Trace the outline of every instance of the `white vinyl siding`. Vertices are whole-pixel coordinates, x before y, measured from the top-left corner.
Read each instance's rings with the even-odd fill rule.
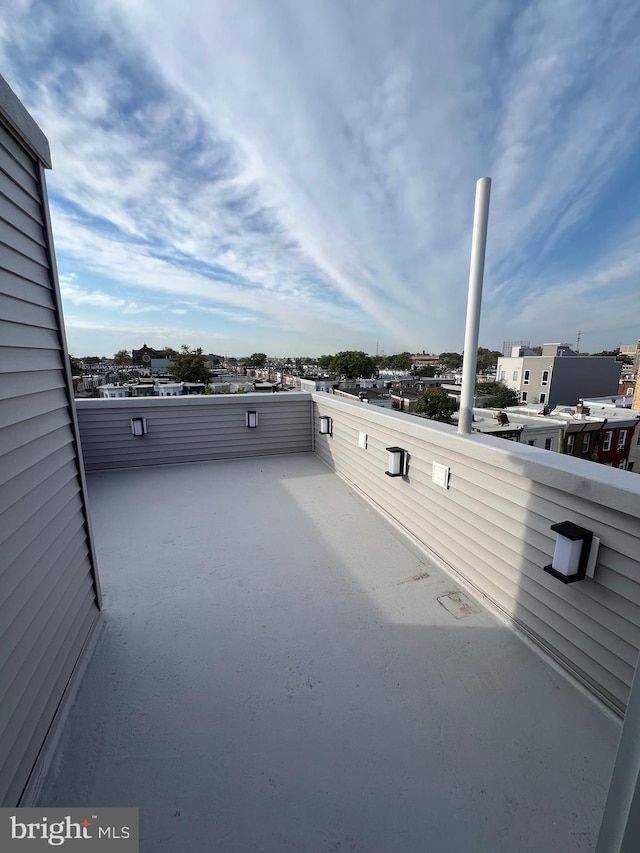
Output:
[[[77,408],[85,465],[88,471],[230,458],[310,451],[312,447],[312,434],[310,430],[311,398],[306,392],[289,392],[285,395],[261,393],[183,397],[77,400]],[[136,417],[146,418],[147,433],[138,439],[131,434],[131,419]],[[246,425],[246,414],[249,410],[258,412],[258,427],[250,430]]]
[[[634,478],[578,458],[532,453],[529,448],[488,436],[476,435],[470,440],[456,434],[455,428],[314,393],[315,450],[327,464],[445,565],[484,594],[520,628],[617,709],[624,708],[635,669],[640,641],[640,492]],[[556,539],[549,525],[566,518],[586,527],[601,539],[595,580],[566,586],[543,572],[542,567],[551,561]],[[410,454],[407,478],[385,477],[387,446],[400,446]],[[451,468],[448,490],[432,483],[432,463],[436,461]],[[319,435],[318,415],[333,417],[333,436]],[[367,451],[358,447],[358,431],[368,433]]]
[[[36,761],[79,656],[97,616],[99,596],[84,496],[84,474],[81,469],[57,287],[42,166],[3,109],[7,103],[29,130],[29,120],[0,79],[0,396],[2,400],[0,434],[3,461],[0,470],[0,634],[0,802],[6,806],[17,806]],[[32,125],[36,147],[47,147]]]

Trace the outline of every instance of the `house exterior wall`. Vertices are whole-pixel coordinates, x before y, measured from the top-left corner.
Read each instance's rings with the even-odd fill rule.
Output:
[[[503,382],[510,388],[518,392],[521,390],[522,372],[523,357],[500,357],[497,364],[496,379]]]
[[[0,474],[0,634],[0,803],[14,807],[20,800],[75,667],[98,615],[100,595],[86,501],[86,492],[73,401],[73,391],[63,327],[43,168],[50,165],[46,139],[0,76],[0,389],[1,405],[0,439],[3,459]]]
[[[536,426],[524,423],[523,430],[520,438],[520,442],[531,446],[535,446],[555,452],[560,452],[562,447],[563,441],[564,431],[562,427],[557,425],[543,423]],[[514,425],[520,422],[516,419],[511,418]]]
[[[627,464],[627,470],[635,473],[640,474],[640,420],[635,429],[631,440],[631,444]]]
[[[609,420],[598,434],[597,459],[599,463],[626,470],[634,436],[636,431],[636,424],[629,425],[628,423],[618,424],[613,420]]]
[[[580,423],[572,422],[567,428],[564,439],[563,452],[566,455],[573,456],[579,459],[591,461],[596,461],[598,449],[601,443],[600,434],[603,426],[603,422],[588,422]]]
[[[612,358],[604,357],[562,357],[554,359],[553,372],[553,380],[549,405],[552,407],[563,404],[575,405],[580,398],[616,395],[621,371],[621,363]]]
[[[483,435],[459,436],[454,428],[406,415],[314,394],[315,449],[324,461],[456,576],[487,598],[521,629],[612,706],[622,711],[627,701],[640,646],[640,487],[636,475]],[[549,525],[568,519],[590,530],[601,539],[595,578],[566,586],[542,570],[552,559],[555,539]],[[388,446],[400,446],[409,452],[407,477],[385,477]],[[449,489],[443,488],[432,481],[432,462],[450,467]],[[332,436],[319,435],[319,415],[333,417]],[[357,444],[360,432],[367,435],[366,450]]]

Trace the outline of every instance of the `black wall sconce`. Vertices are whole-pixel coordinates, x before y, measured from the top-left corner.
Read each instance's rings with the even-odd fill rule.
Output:
[[[329,416],[320,416],[319,421],[319,430],[320,434],[327,435],[332,435],[332,418]]]
[[[258,413],[255,411],[246,411],[246,426],[249,428],[257,428],[258,424]]]
[[[141,437],[145,435],[147,431],[146,419],[141,417],[131,418],[131,430],[134,437]]]
[[[569,521],[565,521],[553,525],[549,528],[557,534],[557,538],[552,563],[544,567],[545,571],[564,583],[571,583],[583,580],[586,576],[593,577],[600,540],[592,532]]]
[[[388,469],[385,473],[390,477],[406,476],[408,455],[405,450],[399,447],[390,447],[386,448],[388,453]]]

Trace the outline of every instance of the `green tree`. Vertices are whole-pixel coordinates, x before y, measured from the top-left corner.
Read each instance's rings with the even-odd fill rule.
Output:
[[[207,360],[203,353],[201,348],[190,350],[188,346],[183,345],[180,353],[176,353],[173,359],[173,366],[168,370],[178,382],[207,382],[209,375],[209,369]]]
[[[439,355],[440,363],[446,368],[450,370],[459,370],[462,366],[463,359],[461,354],[454,352],[444,352]]]
[[[126,350],[120,350],[114,354],[113,359],[115,365],[117,366],[132,365],[132,358],[130,353]]]
[[[392,369],[410,371],[413,361],[411,353],[406,351],[401,353],[393,355],[389,358],[390,366]]]
[[[330,373],[336,376],[344,376],[350,379],[361,377],[370,377],[376,374],[376,367],[374,361],[362,351],[343,351],[338,353],[331,359],[328,369]]]
[[[430,377],[434,377],[436,373],[435,367],[428,365],[421,365],[416,368],[413,372],[414,376]]]
[[[245,362],[245,366],[252,368],[264,368],[267,362],[267,354],[259,352],[254,352]]]
[[[72,375],[79,375],[83,372],[78,359],[70,355],[69,356],[69,362]]]
[[[329,367],[334,356],[330,355],[321,355],[317,360],[318,367],[324,370],[329,370]]]
[[[427,390],[418,397],[413,411],[430,419],[442,422],[450,422],[452,416],[458,407],[458,402],[450,397],[443,387],[438,387]]]
[[[102,359],[100,357],[96,356],[88,356],[81,359],[85,364],[92,365],[98,364]]]
[[[493,397],[495,405],[501,408],[518,405],[519,400],[517,392],[510,388],[500,381],[495,381],[491,382],[483,382],[477,383],[475,390],[476,395],[487,395]]]
[[[486,372],[490,370],[496,370],[498,358],[502,356],[501,351],[491,351],[485,348],[479,347],[477,351],[477,370],[480,372]]]
[[[621,351],[619,347],[613,350],[605,350],[595,353],[588,354],[592,357],[617,357]]]

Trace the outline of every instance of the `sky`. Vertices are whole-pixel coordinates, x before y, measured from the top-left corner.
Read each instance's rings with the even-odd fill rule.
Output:
[[[206,352],[240,356],[259,351],[275,356],[319,355],[352,348],[371,353],[461,351],[463,345],[476,179],[490,175],[492,186],[479,344],[500,351],[504,341],[567,342],[589,353],[635,342],[640,335],[640,6],[636,0],[535,0],[513,3],[502,0],[304,0],[5,0],[0,21],[0,71],[49,138],[54,166],[47,179],[69,350],[74,355],[105,355],[142,346],[201,347]]]

